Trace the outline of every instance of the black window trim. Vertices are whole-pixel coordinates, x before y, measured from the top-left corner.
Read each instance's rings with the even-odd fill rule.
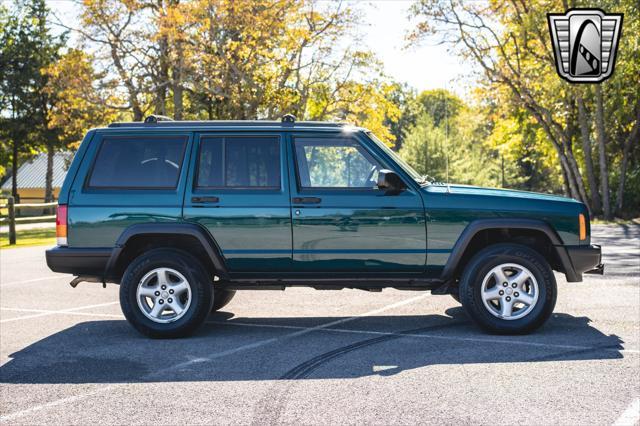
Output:
[[[83,185],[83,192],[109,191],[165,191],[176,192],[179,186],[181,177],[183,170],[186,154],[190,139],[190,135],[184,134],[171,134],[167,135],[149,134],[123,134],[119,135],[103,135],[97,148],[90,167],[85,177]],[[174,186],[157,186],[153,187],[143,186],[94,186],[89,184],[92,176],[99,156],[106,140],[121,139],[138,139],[150,137],[161,139],[170,139],[168,138],[180,139],[184,142],[181,159],[177,176],[176,182]]]
[[[192,183],[192,192],[197,193],[204,193],[208,191],[254,191],[262,191],[281,192],[283,188],[282,157],[282,139],[280,133],[228,133],[203,133],[198,135],[197,140],[197,146]],[[203,139],[211,138],[218,138],[222,139],[223,157],[222,161],[223,173],[225,173],[226,159],[226,138],[248,138],[250,137],[263,138],[274,138],[278,145],[278,163],[279,185],[275,186],[198,186],[200,163],[200,157]]]
[[[291,134],[291,148],[294,165],[297,193],[311,193],[320,191],[334,193],[339,192],[360,193],[365,194],[378,193],[383,194],[385,191],[376,187],[313,187],[302,186],[299,170],[296,146],[296,139],[340,139],[353,141],[357,144],[369,155],[384,168],[388,167],[385,162],[375,156],[367,146],[354,134],[338,134],[334,133],[326,134],[306,134]]]

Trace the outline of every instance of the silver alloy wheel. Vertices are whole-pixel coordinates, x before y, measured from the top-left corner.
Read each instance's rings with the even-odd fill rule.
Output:
[[[539,287],[534,275],[524,266],[513,263],[505,263],[495,267],[485,275],[481,288],[481,296],[484,306],[493,315],[504,320],[514,320],[522,318],[531,312],[537,303],[539,295]]]
[[[181,318],[187,312],[191,302],[191,289],[190,285],[184,276],[179,272],[170,268],[157,268],[150,271],[142,277],[137,287],[136,294],[137,303],[142,313],[151,320],[158,323],[167,323],[175,321]]]

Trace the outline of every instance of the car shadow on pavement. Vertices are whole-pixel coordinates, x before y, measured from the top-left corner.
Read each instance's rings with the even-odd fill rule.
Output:
[[[485,334],[470,323],[461,307],[447,309],[446,315],[367,316],[320,330],[308,331],[311,327],[339,321],[340,317],[237,318],[226,312],[215,313],[192,338],[171,340],[152,340],[139,335],[123,320],[83,322],[45,338],[11,355],[9,361],[0,368],[0,382],[26,384],[99,383],[121,383],[165,381],[215,381],[350,378],[374,375],[387,376],[406,370],[441,364],[463,364],[594,360],[623,358],[621,339],[615,335],[606,335],[590,325],[589,318],[557,314],[537,332],[526,336],[498,336]]]

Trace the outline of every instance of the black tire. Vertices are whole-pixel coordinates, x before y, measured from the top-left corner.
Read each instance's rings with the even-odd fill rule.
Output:
[[[206,319],[211,309],[213,302],[213,287],[206,271],[200,261],[188,253],[180,250],[164,249],[154,249],[135,258],[126,270],[121,281],[120,290],[120,302],[122,310],[126,318],[133,327],[141,333],[153,338],[176,338],[188,336],[196,330]],[[173,322],[159,323],[147,318],[138,305],[136,294],[138,285],[142,278],[150,271],[164,267],[174,269],[184,276],[188,282],[191,289],[191,301],[184,315]]]
[[[212,307],[211,312],[215,312],[219,310],[228,304],[232,300],[236,293],[236,290],[216,289],[214,287],[214,302]]]
[[[537,252],[525,246],[514,244],[496,244],[483,249],[472,258],[465,268],[460,281],[460,296],[461,302],[467,313],[484,329],[492,333],[501,334],[526,334],[540,327],[551,315],[555,306],[557,295],[557,287],[554,275],[547,261]],[[527,268],[534,277],[538,284],[538,298],[531,311],[521,318],[509,320],[502,319],[492,314],[484,304],[481,295],[481,288],[484,277],[495,267],[507,263],[513,263]]]
[[[460,298],[458,293],[450,293],[450,295],[456,302],[461,303]]]

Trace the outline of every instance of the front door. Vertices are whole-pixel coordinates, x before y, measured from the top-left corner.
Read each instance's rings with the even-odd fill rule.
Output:
[[[425,271],[426,255],[426,233],[423,203],[419,194],[410,186],[400,194],[388,195],[376,186],[379,169],[394,169],[361,134],[336,133],[312,135],[292,135],[288,143],[294,165],[290,177],[292,208],[293,257],[292,270],[296,272],[359,274],[392,272],[421,273]]]
[[[189,177],[190,184],[185,196],[183,216],[185,220],[199,223],[208,229],[220,248],[230,274],[258,272],[276,272],[289,271],[291,259],[291,226],[288,175],[285,151],[281,133],[242,133],[242,134],[226,133],[201,134],[197,136]]]

